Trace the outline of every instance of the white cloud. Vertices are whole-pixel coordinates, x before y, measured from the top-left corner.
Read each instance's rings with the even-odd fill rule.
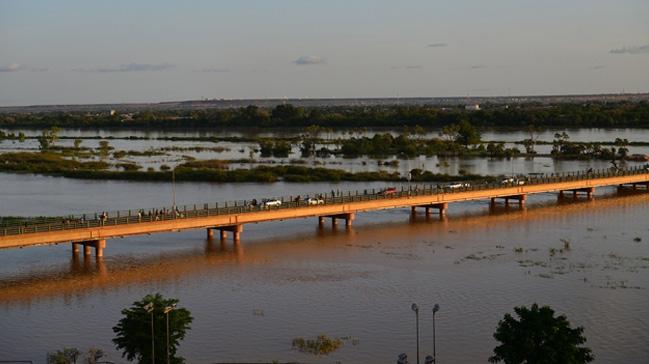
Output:
[[[13,63],[6,66],[0,66],[0,72],[14,72],[19,71],[24,69],[25,68],[21,65],[17,63]]]
[[[649,54],[649,44],[645,44],[647,45],[635,46],[627,47],[625,46],[621,48],[613,49],[610,50],[609,53],[614,54],[629,54],[633,55],[642,54]]]
[[[298,58],[292,63],[294,63],[298,65],[312,65],[321,64],[325,62],[325,60],[323,57],[315,56],[302,56]]]

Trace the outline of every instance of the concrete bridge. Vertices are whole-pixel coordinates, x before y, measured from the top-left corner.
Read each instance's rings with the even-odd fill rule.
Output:
[[[427,215],[436,209],[440,216],[444,216],[449,203],[476,200],[488,200],[492,206],[501,199],[507,206],[512,201],[522,207],[530,194],[557,192],[562,199],[567,192],[574,197],[583,196],[591,199],[596,187],[614,186],[649,189],[649,167],[643,166],[615,171],[601,170],[529,177],[524,182],[502,183],[480,183],[456,188],[428,185],[417,185],[407,189],[385,193],[373,191],[350,191],[322,198],[321,204],[310,205],[305,199],[297,201],[291,197],[284,198],[281,206],[265,207],[245,201],[188,207],[158,211],[150,215],[135,211],[126,211],[90,216],[74,216],[31,221],[18,225],[7,225],[0,227],[0,248],[20,247],[47,244],[71,243],[75,255],[83,248],[84,255],[89,256],[93,247],[97,257],[103,256],[106,240],[136,235],[171,232],[192,229],[206,229],[208,238],[212,239],[214,230],[219,230],[222,241],[231,233],[235,242],[239,242],[245,224],[301,218],[317,218],[321,227],[327,217],[335,226],[339,220],[345,220],[345,227],[350,227],[357,213],[375,210],[410,207],[413,215],[418,208],[423,209]]]

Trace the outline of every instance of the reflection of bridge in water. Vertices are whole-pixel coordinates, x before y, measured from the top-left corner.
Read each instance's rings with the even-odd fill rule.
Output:
[[[512,199],[523,208],[528,195],[558,191],[560,198],[568,191],[576,198],[579,193],[592,200],[594,188],[608,186],[627,186],[649,188],[649,172],[646,167],[614,171],[607,170],[567,173],[549,176],[536,176],[526,180],[524,184],[514,183],[504,184],[486,183],[456,188],[443,188],[430,185],[418,185],[412,188],[388,193],[378,193],[374,191],[350,192],[324,197],[314,205],[304,200],[296,200],[291,197],[284,199],[281,205],[269,208],[245,201],[212,205],[206,204],[201,208],[184,206],[181,210],[175,208],[151,215],[131,211],[111,213],[98,218],[72,217],[56,222],[46,221],[17,226],[5,226],[0,232],[0,248],[71,242],[76,255],[83,245],[84,256],[89,256],[94,246],[97,258],[103,256],[106,239],[119,238],[127,236],[168,232],[202,228],[207,229],[208,240],[212,238],[214,229],[220,230],[221,241],[226,240],[228,231],[232,233],[235,243],[239,241],[244,224],[302,218],[317,217],[321,227],[325,218],[331,218],[333,225],[340,219],[344,220],[346,228],[350,228],[357,213],[376,210],[410,207],[413,215],[417,208],[423,208],[428,216],[433,209],[438,210],[440,216],[444,216],[449,203],[477,200],[490,200],[492,208],[498,199],[503,199],[506,207]]]
[[[577,203],[553,202],[536,202],[531,209],[507,209],[499,207],[488,211],[475,211],[447,218],[440,218],[421,215],[412,216],[409,223],[400,222],[372,223],[353,229],[318,229],[316,234],[304,233],[291,237],[279,236],[255,239],[255,243],[245,247],[241,244],[228,244],[224,241],[206,239],[202,250],[191,249],[167,254],[163,253],[142,258],[128,257],[80,259],[78,255],[72,255],[70,264],[46,270],[25,273],[15,276],[8,276],[0,278],[0,303],[29,302],[35,299],[60,296],[71,297],[80,293],[113,289],[124,286],[154,282],[173,282],[185,278],[203,274],[210,276],[228,266],[237,265],[267,265],[269,256],[284,256],[288,254],[308,259],[322,250],[334,247],[352,246],[360,240],[367,242],[401,241],[410,238],[433,238],[446,236],[456,231],[487,230],[512,223],[539,222],[558,222],[576,214],[616,214],[629,207],[649,203],[649,194],[623,193],[603,196],[595,200],[580,199]]]

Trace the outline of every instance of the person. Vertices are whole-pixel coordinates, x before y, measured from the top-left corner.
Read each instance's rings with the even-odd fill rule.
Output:
[[[254,197],[251,202],[251,205],[254,207],[256,207],[258,203],[256,199]]]

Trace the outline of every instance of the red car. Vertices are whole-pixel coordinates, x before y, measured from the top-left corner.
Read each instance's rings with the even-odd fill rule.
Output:
[[[379,195],[387,196],[396,194],[397,192],[397,191],[396,187],[389,187],[379,192]]]

